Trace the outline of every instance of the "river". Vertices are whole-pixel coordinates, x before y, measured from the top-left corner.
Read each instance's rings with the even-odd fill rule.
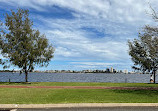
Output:
[[[29,73],[28,76],[28,81],[31,82],[104,82],[121,83],[149,83],[150,77],[150,75],[148,74],[123,74],[115,73],[117,74],[105,73],[71,73]],[[25,75],[23,74],[20,75],[19,73],[1,72],[0,75],[0,82],[8,82],[10,78],[11,83],[12,82],[24,82],[25,80]],[[158,77],[156,77],[156,80],[158,80]]]

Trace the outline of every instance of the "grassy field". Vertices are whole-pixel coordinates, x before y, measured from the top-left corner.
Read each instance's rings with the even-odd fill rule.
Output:
[[[19,85],[34,86],[98,86],[113,87],[158,87],[158,84],[141,83],[92,83],[86,82],[88,83],[76,82],[32,82],[31,84],[19,83],[12,83],[4,82],[0,82],[0,85]]]
[[[13,88],[0,88],[0,104],[42,104],[61,103],[157,103],[158,101],[158,91],[156,90],[119,90],[99,89],[33,89]]]
[[[0,104],[42,104],[61,103],[157,103],[158,101],[158,90],[123,90],[103,89],[42,89],[34,88],[36,89],[24,88],[0,88]],[[158,87],[158,84],[137,83],[68,83],[43,82],[39,83],[33,83],[29,84],[17,83],[0,83],[0,85],[22,85],[41,86],[106,86],[113,87],[111,86],[127,87]]]

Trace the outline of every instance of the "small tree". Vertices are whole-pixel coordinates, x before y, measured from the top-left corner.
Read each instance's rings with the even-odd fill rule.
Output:
[[[7,67],[11,66],[7,64],[8,62],[12,65],[18,66],[25,74],[25,81],[28,82],[28,72],[31,72],[34,68],[36,65],[43,66],[47,66],[52,57],[53,57],[54,49],[51,45],[48,44],[48,41],[45,35],[40,35],[40,32],[37,30],[32,29],[33,23],[29,18],[29,15],[28,10],[18,9],[17,12],[11,11],[11,14],[6,14],[5,19],[5,23],[6,29],[2,31],[2,33],[0,39],[0,46],[2,55],[6,58],[5,62],[5,64],[4,68]]]

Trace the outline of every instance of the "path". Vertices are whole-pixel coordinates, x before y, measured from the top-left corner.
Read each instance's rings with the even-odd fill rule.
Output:
[[[117,89],[130,90],[128,89],[133,90],[158,90],[158,87],[110,87],[96,86],[21,86],[17,85],[19,86],[13,85],[0,85],[0,88],[42,88],[57,89]]]
[[[48,109],[24,109],[12,110],[15,111],[158,111],[158,108],[156,107],[105,107],[107,108],[103,107],[98,108],[92,107],[94,108],[56,108],[50,109],[52,108]]]
[[[0,110],[5,109],[7,111],[39,111],[158,111],[158,103],[71,103],[67,104],[0,104]]]

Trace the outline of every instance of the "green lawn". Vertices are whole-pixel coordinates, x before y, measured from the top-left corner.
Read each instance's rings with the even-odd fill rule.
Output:
[[[0,104],[42,104],[61,103],[157,103],[158,101],[158,91],[156,90],[119,90],[99,89],[36,89],[38,88],[34,89],[16,88],[0,88]]]
[[[62,103],[157,103],[158,101],[158,90],[122,90],[102,89],[50,89],[26,88],[0,88],[0,104],[41,104]],[[35,82],[30,84],[18,83],[0,83],[0,85],[16,85],[45,86],[107,86],[112,87],[116,86],[123,87],[158,87],[158,84],[137,83],[74,83],[50,82],[43,82],[35,83]]]
[[[31,84],[19,83],[12,83],[4,82],[0,82],[0,85],[20,85],[35,86],[98,86],[113,87],[158,87],[158,84],[141,83],[94,83],[90,82],[92,83],[86,82],[88,83],[76,82],[32,82]]]

